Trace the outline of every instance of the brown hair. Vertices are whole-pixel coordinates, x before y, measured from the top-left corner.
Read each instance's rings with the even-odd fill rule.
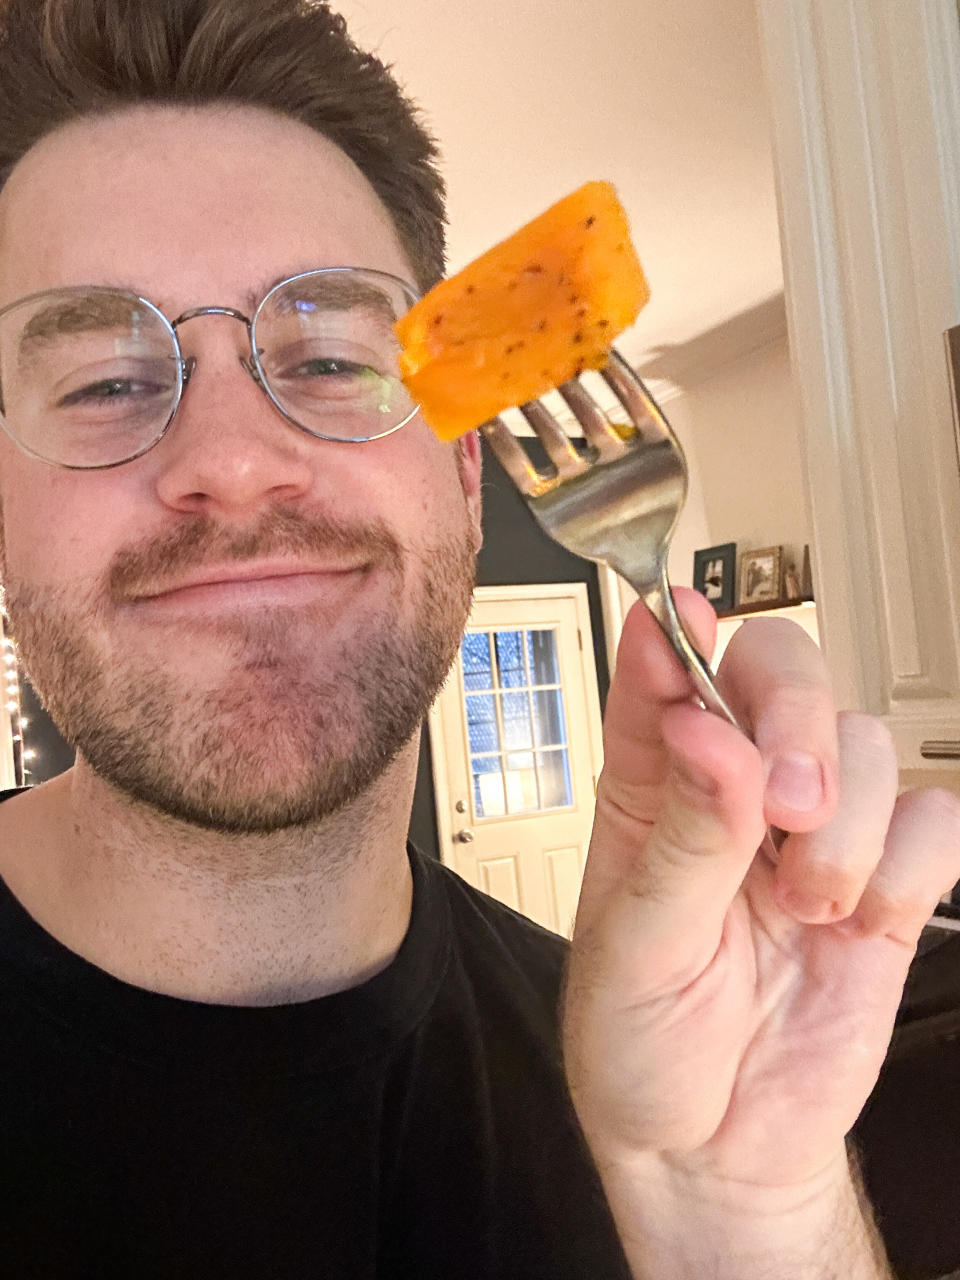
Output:
[[[435,144],[386,65],[353,44],[343,18],[321,0],[0,0],[0,187],[18,160],[42,137],[74,119],[138,104],[206,104],[235,101],[290,116],[323,134],[349,156],[366,177],[391,216],[421,288],[429,288],[444,272],[444,193]]]

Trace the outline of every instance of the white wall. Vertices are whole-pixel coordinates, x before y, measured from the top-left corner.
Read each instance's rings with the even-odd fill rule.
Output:
[[[693,480],[689,505],[677,533],[670,565],[673,582],[689,584],[692,577],[693,553],[697,548],[733,541],[740,552],[780,544],[800,570],[804,545],[811,542],[811,528],[804,495],[803,466],[798,436],[799,405],[793,383],[786,337],[782,337],[684,388],[664,407],[687,452]]]
[[[722,365],[702,378],[691,372],[676,393],[661,396],[662,406],[685,450],[690,474],[688,499],[672,544],[669,569],[672,584],[692,585],[694,551],[724,542],[736,542],[739,552],[779,544],[800,570],[804,545],[812,543],[810,523],[805,501],[802,460],[798,434],[799,402],[793,384],[786,335],[781,335],[763,346]],[[621,583],[622,609],[628,608],[636,595]]]

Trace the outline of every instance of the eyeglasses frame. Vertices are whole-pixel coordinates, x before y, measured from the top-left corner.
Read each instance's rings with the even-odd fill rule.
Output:
[[[237,309],[219,305],[202,306],[188,309],[171,321],[155,303],[132,290],[103,285],[90,284],[40,290],[0,307],[0,318],[21,305],[54,294],[84,294],[92,291],[112,293],[143,305],[158,318],[172,340],[177,370],[176,392],[171,409],[161,429],[151,441],[135,453],[116,462],[88,465],[64,463],[45,458],[20,441],[7,426],[0,394],[0,427],[19,449],[42,462],[67,470],[109,470],[136,460],[154,448],[166,434],[180,407],[184,392],[197,365],[196,356],[184,357],[177,330],[179,326],[189,320],[208,315],[223,315],[240,321],[246,326],[250,351],[250,357],[240,356],[238,361],[284,419],[293,426],[312,438],[340,444],[366,444],[391,435],[410,422],[420,409],[417,403],[399,423],[386,430],[369,436],[348,438],[332,436],[310,429],[287,412],[274,393],[260,361],[256,340],[256,325],[264,307],[277,292],[306,278],[347,274],[377,277],[399,287],[411,306],[422,296],[408,281],[390,273],[370,268],[339,266],[306,270],[285,278],[272,285],[249,317]]]

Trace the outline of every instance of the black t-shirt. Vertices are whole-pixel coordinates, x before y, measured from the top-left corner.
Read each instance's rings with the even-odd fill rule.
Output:
[[[0,881],[0,1275],[16,1280],[389,1280],[627,1280],[626,1265],[567,1097],[557,1047],[557,1005],[565,943],[471,888],[442,866],[411,851],[415,895],[409,932],[392,966],[359,988],[306,1003],[269,1009],[211,1006],[150,993],[119,981],[67,950],[35,923]],[[853,1136],[896,1273],[903,1280],[932,1280],[960,1267],[960,936],[929,934],[913,967],[890,1054]]]
[[[0,883],[0,1274],[13,1280],[286,1280],[416,1277],[420,1280],[625,1280],[628,1273],[599,1184],[567,1098],[557,1044],[557,1008],[564,941],[473,890],[444,867],[411,851],[414,892],[410,930],[389,968],[356,989],[300,1004],[269,1008],[237,1008],[178,1000],[123,983],[69,951],[43,930]]]

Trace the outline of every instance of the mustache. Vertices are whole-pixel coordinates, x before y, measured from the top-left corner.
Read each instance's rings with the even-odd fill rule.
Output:
[[[256,523],[243,529],[226,527],[210,516],[199,516],[173,530],[134,547],[125,548],[114,555],[107,576],[108,595],[117,604],[174,585],[185,574],[209,563],[238,562],[281,554],[307,556],[333,554],[344,559],[371,561],[397,571],[402,563],[404,548],[382,520],[349,521],[324,515],[305,516],[302,512],[278,508],[265,513]]]

